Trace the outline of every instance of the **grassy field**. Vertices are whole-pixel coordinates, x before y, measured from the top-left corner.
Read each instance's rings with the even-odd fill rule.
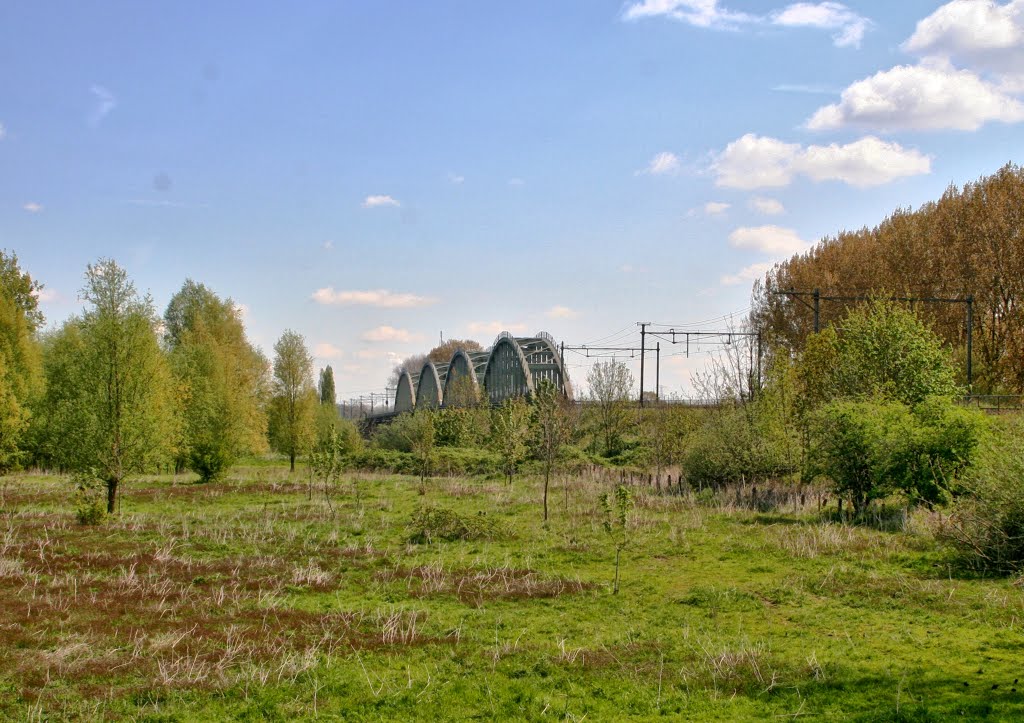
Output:
[[[1024,705],[1024,594],[1013,580],[973,579],[959,575],[929,530],[937,521],[918,514],[899,532],[843,526],[823,520],[811,498],[807,509],[760,512],[637,488],[619,595],[611,595],[614,547],[601,525],[598,497],[608,484],[578,477],[553,489],[551,523],[543,528],[537,480],[433,479],[422,489],[413,477],[347,476],[328,503],[320,493],[309,496],[305,478],[275,467],[240,468],[226,483],[202,486],[185,477],[150,478],[128,485],[120,514],[93,528],[76,524],[67,479],[30,476],[0,484],[0,717],[19,719],[343,718],[347,720],[506,719],[538,720],[827,718],[861,720],[1021,719]],[[412,515],[423,505],[454,511],[488,539],[412,542]]]

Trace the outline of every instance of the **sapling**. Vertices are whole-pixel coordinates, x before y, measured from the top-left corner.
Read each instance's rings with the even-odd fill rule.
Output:
[[[613,594],[617,594],[619,590],[619,570],[621,553],[628,543],[627,531],[629,513],[633,506],[633,499],[630,491],[627,486],[621,484],[615,487],[614,494],[604,493],[600,496],[600,502],[604,516],[603,528],[612,540],[615,547],[615,569],[613,585]]]

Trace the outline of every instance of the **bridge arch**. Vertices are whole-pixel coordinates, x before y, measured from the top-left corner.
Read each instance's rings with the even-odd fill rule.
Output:
[[[469,352],[463,349],[457,349],[449,363],[444,385],[443,398],[447,406],[464,406],[479,400],[481,383],[489,354],[484,351]]]
[[[399,378],[396,390],[394,406],[394,411],[399,413],[413,411],[416,401],[416,385],[410,372],[406,369],[402,369]]]
[[[415,405],[417,409],[432,409],[440,407],[443,401],[443,388],[441,375],[437,366],[428,358],[421,370],[419,376],[419,381],[416,391]]]
[[[499,404],[506,398],[517,396],[525,396],[533,393],[535,389],[528,364],[520,346],[512,335],[504,331],[496,340],[492,347],[484,372],[484,385],[489,401],[493,404]]]

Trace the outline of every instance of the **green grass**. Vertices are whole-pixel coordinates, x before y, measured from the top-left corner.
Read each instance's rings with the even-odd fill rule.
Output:
[[[928,530],[937,520],[914,515],[905,531],[888,532],[824,522],[815,509],[761,513],[637,489],[619,596],[610,594],[614,549],[600,525],[598,497],[607,484],[580,476],[552,489],[550,525],[542,524],[537,480],[433,479],[420,496],[418,478],[350,475],[333,492],[330,506],[316,490],[310,500],[306,476],[267,466],[238,469],[224,484],[196,485],[190,477],[152,477],[126,486],[121,513],[92,528],[76,524],[68,481],[50,475],[7,481],[0,504],[0,718],[139,718],[148,720],[342,718],[347,720],[514,719],[762,719],[779,717],[871,720],[1020,719],[1024,713],[1024,640],[1024,595],[1012,580],[960,578]],[[454,541],[412,544],[425,520],[441,519]],[[426,505],[436,512],[414,517]]]

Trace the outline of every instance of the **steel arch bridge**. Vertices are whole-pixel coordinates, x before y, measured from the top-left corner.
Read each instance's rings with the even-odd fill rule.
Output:
[[[544,331],[528,337],[517,337],[508,332],[502,332],[489,349],[482,351],[467,351],[459,348],[447,363],[436,363],[428,359],[418,372],[402,371],[396,389],[393,409],[395,414],[420,409],[434,409],[446,406],[461,406],[482,397],[494,406],[511,397],[532,395],[543,381],[549,381],[568,398],[572,399],[572,390],[561,355],[552,337]]]

